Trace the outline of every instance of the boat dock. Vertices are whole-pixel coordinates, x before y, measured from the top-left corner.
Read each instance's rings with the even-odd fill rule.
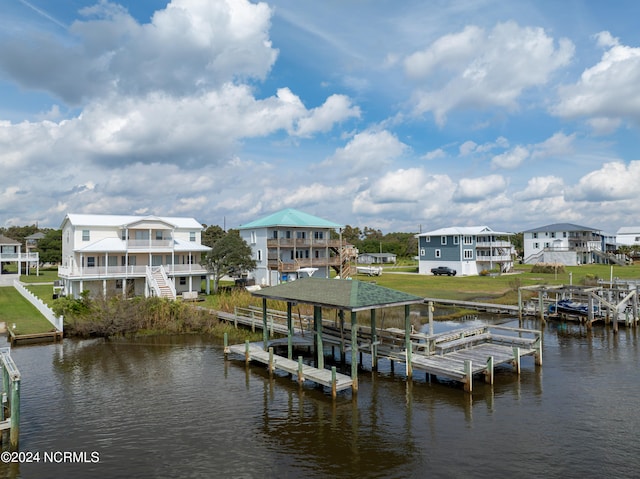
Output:
[[[534,356],[536,365],[542,365],[542,351],[541,332],[533,330],[492,325],[463,328],[432,335],[417,333],[411,333],[411,370],[420,370],[436,377],[444,377],[461,383],[466,392],[472,392],[474,376],[482,375],[486,383],[493,384],[495,368],[502,365],[512,366],[516,374],[520,374],[522,356]],[[351,377],[336,372],[333,366],[331,370],[303,364],[301,356],[297,361],[274,353],[274,349],[287,346],[289,342],[288,337],[269,341],[266,352],[262,343],[250,343],[225,346],[225,352],[243,356],[246,362],[254,361],[267,365],[269,371],[282,370],[297,377],[298,382],[309,380],[330,388],[334,397],[338,391],[352,387],[353,381]],[[405,331],[398,328],[377,329],[373,335],[370,327],[358,325],[356,337],[356,350],[371,355],[372,369],[377,369],[377,363],[382,359],[407,365],[407,353]],[[352,335],[349,325],[337,325],[335,321],[324,319],[322,329],[322,344],[340,349],[342,360],[352,349]],[[220,313],[220,319],[250,327],[254,330],[263,328],[263,319],[253,308],[236,308],[236,314]],[[301,317],[298,322],[299,326],[291,339],[291,344],[312,348],[316,342],[309,318]],[[286,313],[270,310],[268,314],[268,327],[272,338],[274,333],[286,334]]]
[[[435,304],[448,305],[468,309],[472,309],[484,312],[499,314],[507,314],[518,315],[520,307],[512,305],[504,305],[500,304],[479,302],[433,298],[425,298],[425,302],[432,302]]]
[[[292,375],[296,375],[299,383],[309,380],[327,387],[331,389],[334,398],[338,391],[351,388],[353,384],[352,378],[343,374],[337,373],[335,365],[329,370],[324,368],[320,369],[303,363],[301,356],[295,361],[286,357],[274,354],[272,346],[268,351],[264,350],[261,343],[250,343],[247,341],[243,346],[242,344],[227,346],[224,353],[233,353],[244,356],[247,363],[251,361],[256,361],[267,365],[271,375],[276,370],[282,370]]]

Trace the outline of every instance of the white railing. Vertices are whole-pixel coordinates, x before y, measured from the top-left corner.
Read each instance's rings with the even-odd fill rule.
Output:
[[[172,280],[170,281],[163,266],[162,265],[158,267],[146,267],[146,275],[149,282],[152,288],[155,292],[157,296],[161,297],[162,295],[159,283],[155,275],[160,275],[164,283],[170,290],[172,294],[172,298],[175,299],[176,297],[176,292],[175,287]]]
[[[148,239],[140,240],[130,239],[126,242],[129,249],[144,249],[148,248],[153,249],[163,249],[172,248],[173,244],[173,240],[169,239],[163,240],[152,240]]]
[[[83,267],[83,268],[63,266],[58,266],[58,276],[65,278],[77,277],[92,278],[110,278],[137,277],[142,277],[146,275],[146,271],[147,265],[131,265],[127,266],[109,266]],[[165,270],[169,275],[188,274],[203,275],[207,274],[207,270],[199,264],[180,264],[172,265],[164,265]]]
[[[495,247],[500,247],[509,248],[513,245],[508,241],[507,241],[499,240],[501,241],[483,242],[485,241],[476,242],[476,247],[484,248]]]
[[[0,253],[0,261],[22,261],[22,262],[26,261],[37,262],[39,261],[39,253],[8,253]]]
[[[63,332],[63,316],[56,317],[54,312],[39,298],[35,296],[32,292],[27,289],[18,281],[14,279],[14,286],[21,294],[25,298],[38,309],[38,310],[59,332]]]

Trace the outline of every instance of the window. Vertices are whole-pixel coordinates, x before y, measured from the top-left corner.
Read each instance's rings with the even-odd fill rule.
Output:
[[[555,238],[556,236],[555,232],[551,232],[551,238]]]
[[[278,232],[277,230],[273,230],[272,234],[272,238],[274,239],[278,239]]]
[[[117,256],[109,256],[107,260],[107,265],[110,267],[116,267],[117,265],[117,260],[118,260]]]
[[[118,289],[122,289],[123,283],[124,282],[120,279],[117,279],[115,283],[115,288]]]
[[[441,245],[446,245],[447,243],[447,237],[445,236],[441,236]]]
[[[90,241],[90,230],[82,230],[82,241]]]
[[[324,239],[324,232],[322,231],[315,231],[314,233],[314,237],[316,240],[320,240]]]
[[[91,256],[89,257],[87,257],[87,267],[92,268],[96,266],[95,261],[95,257]]]
[[[126,240],[126,229],[122,229],[121,232],[121,238],[123,241]]]
[[[468,235],[466,236],[464,236],[464,243],[465,245],[469,245],[473,244],[473,237]]]
[[[190,235],[189,237],[191,242],[195,242],[196,240],[196,232],[194,231],[192,231],[188,234]]]
[[[296,231],[296,238],[299,239],[305,239],[306,237],[306,232],[304,231]]]
[[[315,250],[314,252],[315,254],[315,258],[319,258],[319,250]]]
[[[254,244],[257,242],[257,236],[255,231],[251,231],[250,236],[250,241],[253,245]]]
[[[539,233],[536,232],[532,233],[532,237],[533,239],[537,239],[538,238],[538,234]]]
[[[155,239],[158,240],[162,240],[163,238],[163,233],[161,230],[157,230],[155,233]],[[190,241],[195,241],[195,232],[192,232],[194,236],[194,239]]]
[[[421,248],[420,253],[421,256],[425,256],[426,252],[425,248]]]
[[[563,238],[566,238],[567,236],[567,232],[563,232]]]
[[[186,277],[180,277],[179,280],[179,284],[183,286],[186,285]]]
[[[262,261],[262,250],[258,249],[257,252],[257,261],[260,262]]]
[[[463,258],[466,259],[473,259],[473,250],[471,249],[464,249],[463,254]]]
[[[537,243],[533,243],[535,244],[533,245],[535,249],[539,249],[539,243],[535,242]]]
[[[285,234],[285,238],[287,239],[291,239],[291,231],[286,231]]]
[[[426,236],[425,238],[425,242],[428,243],[430,242],[431,238],[430,236]]]
[[[454,245],[458,245],[459,243],[459,238],[458,236],[454,236],[453,239],[453,243]]]
[[[436,249],[435,252],[435,258],[440,258],[441,256],[441,251],[440,249]]]

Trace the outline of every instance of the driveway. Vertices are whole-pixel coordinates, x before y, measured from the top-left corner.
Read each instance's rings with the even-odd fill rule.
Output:
[[[13,286],[14,279],[15,280],[19,279],[19,274],[0,274],[0,287],[7,286]]]

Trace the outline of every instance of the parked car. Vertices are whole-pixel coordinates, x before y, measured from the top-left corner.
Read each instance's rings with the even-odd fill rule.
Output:
[[[434,275],[441,275],[454,276],[458,273],[453,269],[448,267],[442,266],[438,266],[440,267],[432,268],[430,272]]]

